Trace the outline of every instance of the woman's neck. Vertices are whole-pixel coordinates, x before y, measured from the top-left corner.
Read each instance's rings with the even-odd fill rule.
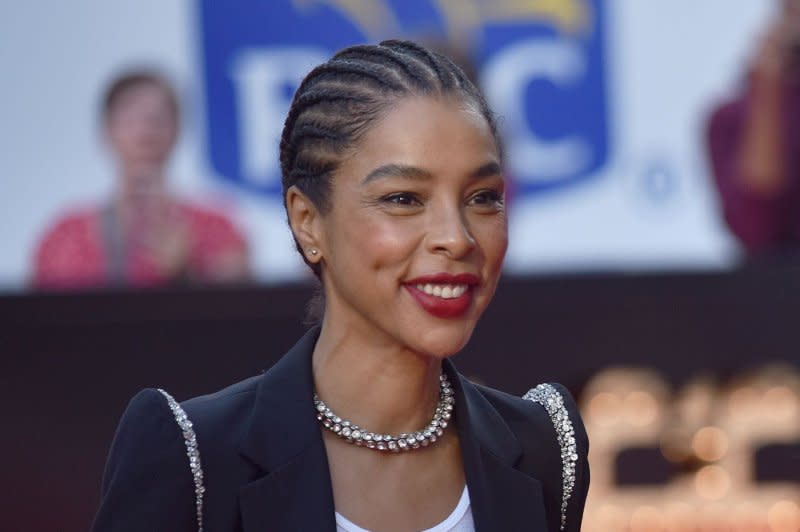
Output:
[[[117,168],[118,180],[117,195],[120,200],[131,200],[142,196],[161,195],[166,194],[166,175],[164,165],[153,162],[131,162],[119,161]]]
[[[129,166],[122,165],[118,170],[119,176],[113,200],[115,206],[123,216],[131,216],[135,217],[141,212],[151,213],[165,208],[169,203],[165,175],[162,168]]]
[[[428,424],[432,418],[439,396],[439,378],[441,371],[441,361],[432,357],[418,354],[387,339],[379,339],[360,334],[352,328],[333,327],[327,319],[323,323],[322,330],[313,355],[313,372],[317,394],[337,415],[354,423],[369,431],[390,434],[416,431]]]

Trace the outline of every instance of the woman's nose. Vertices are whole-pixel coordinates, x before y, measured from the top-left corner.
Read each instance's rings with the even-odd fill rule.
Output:
[[[476,243],[460,208],[439,208],[431,218],[428,230],[428,249],[435,253],[445,253],[451,258],[460,258],[468,254],[474,249]]]

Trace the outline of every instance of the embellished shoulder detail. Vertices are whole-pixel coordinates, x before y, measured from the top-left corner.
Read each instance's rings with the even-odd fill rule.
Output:
[[[562,472],[561,531],[566,528],[566,515],[568,504],[574,489],[576,478],[576,463],[578,458],[574,428],[561,394],[552,384],[542,383],[525,393],[523,399],[537,403],[544,407],[551,419],[555,428],[559,445],[561,450]]]
[[[199,449],[195,432],[191,421],[184,410],[180,405],[169,393],[159,387],[158,391],[166,398],[168,405],[174,416],[175,420],[182,432],[189,460],[189,466],[192,474],[195,488],[196,515],[198,526],[198,532],[203,532],[203,500],[205,489],[203,478],[203,472],[200,459]]]

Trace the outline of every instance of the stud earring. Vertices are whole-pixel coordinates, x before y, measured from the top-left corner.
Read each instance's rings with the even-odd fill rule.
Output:
[[[319,252],[317,249],[313,248],[309,250],[309,253],[313,256],[317,256]]]

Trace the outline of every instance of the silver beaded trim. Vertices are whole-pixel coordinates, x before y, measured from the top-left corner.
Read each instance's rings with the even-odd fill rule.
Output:
[[[437,441],[443,434],[451,419],[455,401],[454,392],[446,376],[443,373],[440,377],[440,397],[432,420],[427,426],[413,433],[405,433],[398,435],[379,434],[367,431],[355,424],[343,419],[332,412],[330,408],[314,393],[314,401],[318,419],[324,427],[349,443],[380,451],[397,453],[429,446]]]
[[[562,473],[561,531],[565,529],[566,523],[566,513],[569,500],[574,490],[576,465],[578,458],[574,429],[563,400],[562,395],[550,384],[544,383],[528,391],[522,398],[538,403],[543,406],[550,416],[556,430],[559,445],[561,449]]]
[[[178,403],[169,393],[162,389],[157,390],[165,397],[178,425],[182,431],[189,460],[189,466],[193,477],[195,488],[196,516],[198,527],[198,532],[203,532],[203,500],[205,489],[203,478],[203,471],[201,465],[199,449],[193,425],[186,413]]]

